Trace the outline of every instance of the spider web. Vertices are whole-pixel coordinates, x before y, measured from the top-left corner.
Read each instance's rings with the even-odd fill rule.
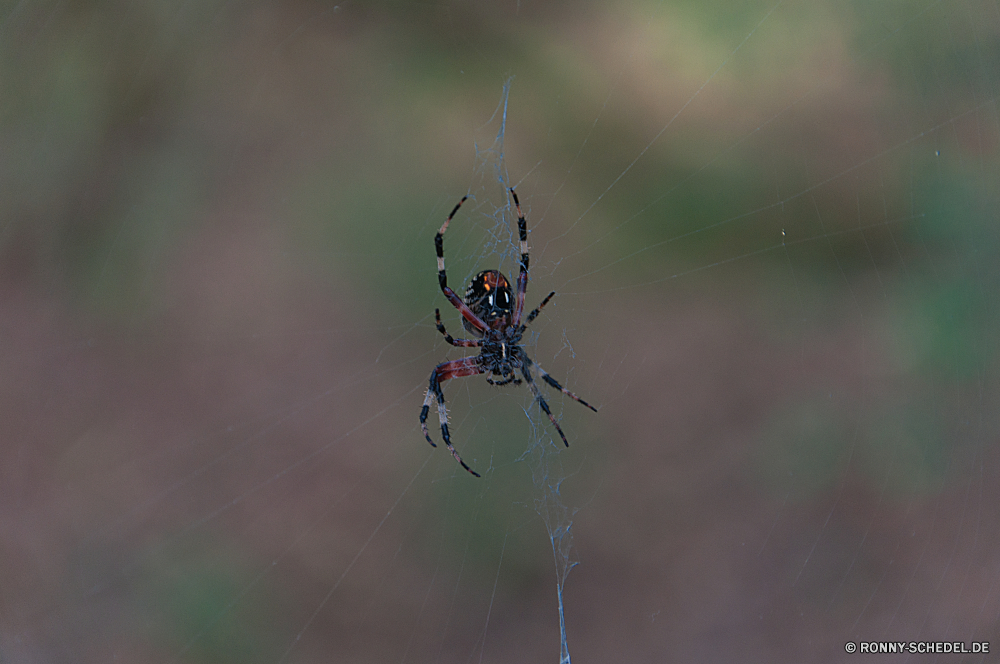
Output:
[[[629,3],[542,5],[110,2],[75,4],[25,0],[0,9],[0,87],[3,92],[0,245],[4,554],[0,658],[6,661],[563,661],[730,661],[842,661],[848,644],[990,641],[1000,623],[996,356],[999,7],[991,2]],[[569,389],[601,407],[596,415],[542,386],[572,445],[564,449],[525,386],[494,389],[475,377],[445,383],[454,442],[481,481],[423,442],[416,416],[431,367],[460,355],[433,329],[436,306],[455,337],[462,324],[436,288],[433,235],[458,198],[471,194],[444,239],[449,276],[457,290],[482,268],[516,274],[517,250],[509,187],[519,192],[531,236],[530,310],[552,289],[558,293],[526,335],[528,353]],[[990,662],[989,654],[906,654],[903,660]]]
[[[515,284],[520,262],[520,253],[515,232],[516,215],[507,192],[518,183],[511,182],[504,156],[504,145],[511,88],[514,78],[509,76],[503,84],[499,103],[490,120],[477,130],[477,134],[490,133],[496,128],[491,142],[484,145],[476,141],[476,165],[473,170],[473,184],[468,192],[479,214],[485,237],[472,269],[460,283],[468,283],[483,266],[489,266],[511,276],[509,280]],[[576,563],[572,555],[572,519],[577,510],[565,505],[559,488],[566,477],[558,456],[559,447],[553,439],[554,431],[535,399],[529,395],[524,411],[531,424],[528,447],[516,461],[527,463],[537,495],[532,500],[536,512],[543,521],[553,554],[556,576],[556,594],[559,624],[560,662],[567,663],[571,661],[566,633],[563,594],[567,576]],[[526,344],[533,352],[537,350],[537,334],[532,331],[526,336]],[[543,296],[532,291],[525,302],[526,312],[532,308],[531,302]],[[508,201],[503,205],[489,205],[485,202],[497,199]],[[540,269],[540,260],[533,263],[533,274]],[[554,403],[554,394],[547,394],[547,401]],[[533,224],[529,219],[529,240]],[[491,213],[482,212],[487,206]]]

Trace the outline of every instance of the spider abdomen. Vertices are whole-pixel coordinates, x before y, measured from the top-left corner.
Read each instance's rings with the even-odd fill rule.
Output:
[[[487,270],[481,272],[474,277],[467,287],[464,300],[466,305],[484,322],[492,329],[496,330],[506,328],[511,316],[513,301],[509,282],[503,274],[496,270]],[[476,336],[482,338],[484,333],[477,329],[475,325],[463,319],[463,325],[467,331]]]

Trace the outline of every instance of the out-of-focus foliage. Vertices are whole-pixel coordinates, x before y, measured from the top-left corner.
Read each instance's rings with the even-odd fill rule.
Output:
[[[448,381],[453,439],[485,479],[477,483],[422,440],[416,418],[427,376],[437,363],[460,356],[433,328],[435,307],[455,335],[460,321],[438,290],[433,235],[460,196],[471,194],[444,242],[452,286],[481,269],[515,271],[506,186],[516,186],[528,216],[532,251],[528,306],[559,290],[528,336],[531,355],[571,388],[601,407],[599,415],[550,399],[571,441],[552,480],[575,515],[571,532],[581,564],[566,587],[569,639],[587,661],[840,661],[844,641],[883,634],[934,640],[994,635],[997,607],[996,384],[1000,238],[997,214],[1000,21],[995,6],[972,2],[578,2],[534,3],[47,1],[0,2],[0,478],[3,530],[1,661],[547,661],[557,649],[551,538],[539,518],[527,441],[544,441],[549,424],[523,387],[492,391],[480,378]]]

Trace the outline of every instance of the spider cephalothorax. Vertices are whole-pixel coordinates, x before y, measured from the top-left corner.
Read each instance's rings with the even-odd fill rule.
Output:
[[[566,389],[528,357],[521,343],[523,332],[555,294],[551,293],[521,322],[528,277],[529,261],[526,220],[521,210],[516,193],[510,189],[518,215],[520,266],[516,294],[512,299],[509,281],[497,270],[481,271],[468,285],[464,303],[448,285],[443,256],[443,236],[450,222],[467,197],[458,203],[435,236],[439,284],[444,295],[462,315],[464,328],[477,339],[453,339],[441,322],[439,309],[435,311],[437,329],[444,335],[446,342],[454,346],[480,348],[480,355],[442,363],[433,370],[420,415],[421,429],[431,446],[436,446],[429,434],[426,423],[431,402],[436,399],[443,440],[456,460],[473,475],[480,476],[464,462],[451,443],[446,409],[441,382],[450,378],[486,374],[491,385],[521,384],[518,371],[568,448],[568,441],[533,379],[531,368],[535,367],[541,377],[547,384],[596,412],[595,408]],[[495,375],[501,380],[492,380]]]

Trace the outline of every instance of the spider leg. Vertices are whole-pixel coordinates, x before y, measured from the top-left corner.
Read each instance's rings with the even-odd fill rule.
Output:
[[[429,435],[426,422],[428,415],[431,401],[436,398],[438,405],[439,418],[443,439],[448,449],[463,468],[476,477],[481,477],[467,465],[452,445],[447,420],[447,412],[441,382],[450,378],[470,376],[482,373],[475,357],[470,357],[439,364],[430,375],[429,385],[421,411],[420,416],[421,429],[427,440],[433,447],[437,447]]]
[[[523,334],[524,329],[533,322],[543,308],[555,294],[554,290],[542,301],[540,305],[530,312],[526,319],[525,323],[521,325],[520,330]]]
[[[463,317],[483,333],[490,328],[474,313],[448,285],[443,254],[443,236],[446,231],[451,220],[468,197],[466,195],[453,209],[435,236],[435,246],[437,258],[439,285],[444,295],[454,307],[460,311]]]
[[[477,347],[481,346],[481,340],[455,339],[449,334],[447,332],[445,327],[441,321],[439,309],[435,309],[436,324],[438,331],[444,335],[446,342],[453,346],[462,347]]]
[[[539,365],[525,356],[526,364],[535,366],[541,377],[547,384],[580,403],[595,412],[598,412],[597,409],[573,393],[566,389],[557,381],[553,378]]]
[[[513,197],[518,216],[518,225],[520,257],[520,269],[517,284],[516,297],[512,325],[516,328],[520,325],[528,279],[529,251],[527,239],[527,233],[526,220],[521,210],[518,198],[513,188],[508,189]]]
[[[560,436],[566,447],[569,446],[568,440],[551,411],[548,405],[533,379],[530,372],[529,365],[530,361],[522,364],[522,372],[534,397],[548,417]]]

